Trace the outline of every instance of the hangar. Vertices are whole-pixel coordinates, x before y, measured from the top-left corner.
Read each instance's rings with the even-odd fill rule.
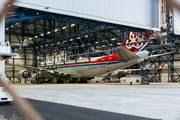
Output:
[[[171,5],[166,3],[167,0],[110,0],[105,0],[101,1],[95,0],[54,0],[50,1],[44,0],[17,0],[11,5],[6,3],[6,0],[1,0],[2,5],[12,10],[4,15],[5,16],[0,25],[1,42],[0,47],[1,56],[7,51],[17,55],[7,59],[5,62],[0,62],[0,73],[5,73],[9,82],[16,88],[21,97],[33,99],[31,102],[36,106],[39,100],[38,104],[43,117],[56,119],[54,117],[49,117],[46,111],[53,111],[54,115],[59,116],[59,104],[67,104],[61,109],[68,108],[71,104],[71,109],[68,113],[67,118],[71,117],[74,119],[80,117],[91,119],[91,118],[98,119],[97,115],[98,111],[90,110],[91,111],[80,115],[78,110],[83,108],[73,108],[76,106],[100,110],[104,113],[106,111],[127,114],[117,118],[130,117],[134,119],[156,118],[171,119],[178,119],[177,112],[179,109],[179,92],[180,73],[179,69],[180,67],[179,48],[180,44],[179,39],[180,30],[179,19],[179,11]],[[107,116],[98,113],[99,119],[116,117],[115,113]],[[103,83],[105,84],[67,84],[70,83]],[[6,92],[6,90],[0,85],[0,92]],[[45,84],[46,82],[51,83],[67,83],[65,84]],[[133,86],[129,86],[129,82],[133,79]],[[57,111],[51,108],[56,105]],[[0,107],[0,116],[2,109],[6,107]],[[94,116],[88,114],[95,112]],[[40,84],[44,85],[28,85],[31,84]],[[145,118],[137,118],[137,116],[141,116]],[[15,84],[25,84],[24,86]],[[45,101],[48,101],[45,106]],[[70,112],[72,110],[76,111]]]
[[[93,1],[88,1],[89,3],[81,1],[60,1],[55,4],[49,4],[48,1],[41,3],[37,1],[30,5],[28,1],[19,0],[12,6],[8,6],[13,8],[13,10],[5,15],[5,41],[9,41],[12,49],[12,53],[16,54],[17,56],[5,61],[8,63],[13,64],[19,64],[27,66],[40,67],[48,69],[52,68],[56,68],[58,64],[77,63],[92,61],[94,57],[99,57],[112,54],[118,46],[122,46],[121,44],[131,32],[134,32],[137,37],[140,33],[144,38],[144,33],[149,32],[151,36],[146,49],[151,55],[167,53],[168,51],[173,53],[149,59],[150,63],[150,69],[142,70],[142,73],[138,72],[143,76],[146,76],[148,82],[178,82],[179,78],[178,64],[179,58],[178,59],[179,49],[179,36],[175,26],[177,25],[176,18],[177,15],[173,8],[167,7],[165,1],[151,1],[143,2],[138,6],[143,6],[141,10],[136,10],[136,7],[133,7],[131,1],[124,2],[123,4],[127,4],[131,6],[131,9],[124,12],[125,8],[120,3],[123,1],[116,1],[108,3],[108,1],[104,1],[103,7],[100,2],[93,6],[93,10],[91,7],[83,7],[87,4],[93,4]],[[34,71],[28,71],[20,67],[6,65],[5,71],[10,80],[14,83],[26,83],[27,79],[23,79],[23,76],[32,76]],[[165,65],[164,69],[156,69],[160,65]],[[43,77],[52,80],[54,76],[45,76]],[[72,6],[77,2],[78,9]],[[132,68],[137,68],[137,65],[129,67]],[[34,74],[35,78],[37,78],[38,74]],[[104,79],[108,78],[109,72],[108,75],[104,77]],[[117,9],[110,9],[114,6]],[[147,6],[148,2],[151,6]],[[65,82],[61,80],[58,82]],[[137,72],[131,72],[136,74]]]

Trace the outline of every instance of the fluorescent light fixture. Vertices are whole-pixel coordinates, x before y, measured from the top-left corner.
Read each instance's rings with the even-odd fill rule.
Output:
[[[60,42],[57,42],[57,44],[60,44]]]
[[[73,41],[73,39],[70,39],[70,41]]]
[[[55,44],[50,44],[53,45]]]
[[[23,40],[26,41],[27,41],[27,39]]]
[[[113,40],[115,40],[115,38],[110,39]]]
[[[62,27],[62,29],[66,29],[66,27]]]
[[[42,45],[41,47],[43,47]]]
[[[52,33],[50,32],[50,31],[46,33],[48,34]]]
[[[48,46],[47,44],[46,46]]]
[[[36,14],[39,15],[39,13]]]
[[[121,45],[121,43],[117,43],[117,45]]]
[[[21,47],[18,48],[21,49]]]
[[[9,28],[6,28],[7,31]]]
[[[102,47],[106,47],[106,45],[102,45]]]
[[[28,38],[31,40],[32,40],[32,38]]]
[[[77,39],[80,39],[80,37],[77,37]]]
[[[71,26],[75,26],[75,24],[71,24]]]
[[[57,32],[58,30],[59,29],[55,29],[54,32]]]
[[[100,42],[95,42],[97,44]]]
[[[80,45],[83,46],[84,46],[84,44]]]
[[[35,38],[38,38],[38,36],[35,36]]]
[[[88,37],[88,35],[84,36],[87,37]]]
[[[17,25],[19,24],[17,23],[16,23]]]
[[[10,26],[13,27],[13,25]]]
[[[44,34],[41,34],[41,36],[44,36]]]
[[[78,47],[77,45],[76,47]]]

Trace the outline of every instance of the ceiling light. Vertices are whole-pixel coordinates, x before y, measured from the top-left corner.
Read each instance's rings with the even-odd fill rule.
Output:
[[[113,40],[115,40],[115,38],[110,39]]]
[[[75,24],[71,24],[71,26],[75,26]]]
[[[59,29],[55,29],[54,32],[57,32],[58,30]]]
[[[48,46],[47,44],[46,46]]]
[[[7,31],[9,28],[6,28]]]
[[[73,41],[73,39],[70,39],[70,41]]]
[[[106,45],[102,45],[102,47],[106,47]]]
[[[39,15],[39,13],[36,14]]]
[[[38,38],[38,36],[35,36],[35,38]]]
[[[80,37],[77,37],[77,39],[80,39]]]
[[[67,41],[62,41],[65,42]]]
[[[18,48],[21,49],[21,47]]]
[[[13,25],[10,26],[13,27]]]
[[[97,44],[100,42],[95,42]]]
[[[76,47],[78,47],[77,45]]]
[[[109,46],[112,46],[112,44],[109,44]]]
[[[42,45],[41,47],[43,47]]]
[[[84,46],[84,44],[80,45],[83,46]]]
[[[62,27],[62,29],[66,29],[66,27]]]
[[[32,38],[28,38],[31,40],[32,40]]]
[[[36,49],[38,48],[37,46]]]
[[[14,49],[17,50],[17,49],[18,48]]]
[[[23,40],[26,41],[27,41],[27,39]]]
[[[57,44],[60,44],[60,42],[57,42]]]
[[[16,23],[17,25],[19,24],[17,23]]]
[[[48,34],[52,33],[50,32],[50,31],[46,33]]]
[[[44,36],[44,34],[41,34],[41,36]]]
[[[87,37],[88,37],[88,35],[84,36]]]
[[[55,44],[50,44],[53,45]]]
[[[121,45],[121,43],[116,43],[117,45]]]

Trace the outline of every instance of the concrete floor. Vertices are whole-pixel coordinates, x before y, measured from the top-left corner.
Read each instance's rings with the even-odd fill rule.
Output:
[[[146,86],[140,85],[133,85],[133,86],[118,84],[57,84],[53,84],[49,85],[17,85],[13,86],[19,94],[21,96],[27,98],[53,102],[60,103],[88,108],[90,108],[124,114],[139,116],[158,119],[169,120],[180,120],[180,84],[158,84],[144,85]]]

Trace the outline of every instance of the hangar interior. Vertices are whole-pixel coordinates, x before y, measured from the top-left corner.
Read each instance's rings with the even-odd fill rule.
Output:
[[[144,81],[153,82],[179,82],[180,72],[180,58],[179,53],[180,41],[179,43],[180,35],[174,34],[173,27],[173,10],[170,6],[166,6],[165,1],[161,0],[161,32],[152,31],[145,29],[105,22],[88,19],[72,16],[61,14],[46,12],[49,8],[47,6],[44,11],[24,7],[14,6],[10,6],[14,8],[11,12],[6,14],[5,19],[5,41],[10,41],[12,52],[18,56],[13,57],[6,61],[5,72],[9,79],[13,83],[27,83],[29,79],[24,79],[19,77],[19,73],[22,78],[22,75],[25,71],[23,67],[17,67],[13,65],[7,65],[10,64],[22,64],[27,66],[40,67],[48,69],[56,69],[58,64],[77,63],[87,61],[92,61],[94,57],[99,57],[112,54],[118,46],[122,46],[121,44],[131,32],[134,32],[137,36],[141,35],[145,38],[144,33],[151,33],[151,38],[148,43],[147,49],[152,55],[161,54],[172,52],[171,54],[156,57],[149,59],[151,69],[148,69],[136,72],[131,72],[131,74],[138,74],[144,77]],[[128,68],[139,68],[140,65],[134,65]],[[156,69],[157,67],[162,65],[166,66],[162,69]],[[46,76],[46,78],[53,80],[52,76]],[[103,79],[107,79],[109,76],[109,74],[103,77]],[[38,78],[38,74],[36,74],[34,78]],[[65,82],[61,80],[60,82]]]

